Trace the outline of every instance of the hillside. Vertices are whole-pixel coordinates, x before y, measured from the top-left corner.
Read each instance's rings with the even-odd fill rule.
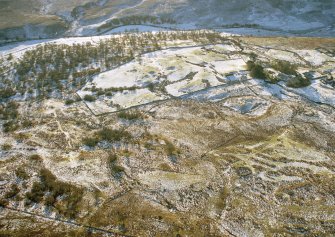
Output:
[[[0,236],[113,236],[225,236],[229,237],[278,236],[332,236],[335,230],[334,222],[335,200],[334,188],[335,166],[335,40],[328,38],[244,37],[228,35],[210,31],[168,31],[157,33],[133,33],[102,36],[65,38],[22,42],[0,47],[0,227]]]
[[[158,0],[132,0],[120,1],[104,0],[94,1],[84,0],[68,1],[58,0],[54,1],[40,0],[29,1],[25,0],[14,1],[0,0],[0,39],[54,37],[58,37],[62,35],[93,35],[120,25],[139,24],[163,25],[175,28],[237,28],[252,28],[256,30],[265,29],[271,32],[278,31],[284,34],[311,35],[316,36],[334,36],[335,2],[330,0],[316,1],[297,1],[287,0],[283,1],[269,0],[248,1],[216,0],[207,1],[191,0],[168,1]],[[111,24],[111,19],[122,19],[116,24]],[[134,15],[140,17],[133,19]]]
[[[0,237],[303,237],[334,237],[335,229],[335,0],[0,0]]]

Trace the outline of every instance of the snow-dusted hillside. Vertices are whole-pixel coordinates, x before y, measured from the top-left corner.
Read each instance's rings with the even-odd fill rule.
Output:
[[[268,105],[267,101],[278,100],[307,101],[335,107],[335,95],[334,88],[327,86],[320,80],[314,80],[310,86],[298,89],[290,88],[283,81],[276,84],[271,84],[250,76],[247,70],[247,62],[249,58],[235,45],[227,44],[202,47],[185,47],[169,49],[143,55],[139,59],[112,70],[97,75],[78,93],[83,99],[86,95],[97,96],[96,90],[117,91],[106,96],[98,96],[98,100],[86,103],[94,114],[101,114],[113,112],[159,101],[163,101],[175,98],[186,98],[195,100],[216,102],[231,100],[237,97],[243,98],[256,96],[260,97],[256,101],[249,98],[249,101],[238,101],[230,102],[226,106],[244,113],[257,114],[265,112]],[[298,63],[302,66],[301,70],[314,70],[311,68],[307,69],[309,64],[314,65],[323,59],[323,63],[318,64],[320,70],[325,72],[335,65],[335,58],[313,50],[298,50],[290,52],[282,50],[253,48],[255,53],[262,53],[267,61],[278,60],[278,55],[287,55],[292,63]],[[310,60],[312,54],[315,58],[315,63]],[[318,74],[320,78],[325,78],[325,75]]]
[[[167,25],[154,28],[141,28],[157,31],[149,33],[108,34],[118,31],[109,29],[97,36],[69,37],[54,39],[42,39],[18,42],[0,47],[0,236],[81,236],[175,236],[331,236],[334,232],[335,194],[335,38],[277,37],[247,37],[206,30],[182,31],[164,30]],[[77,28],[83,21],[78,21],[72,26],[75,33]],[[146,3],[133,1],[137,8]],[[43,14],[53,8],[49,6],[43,9]],[[94,27],[80,32],[93,31]],[[118,14],[128,14],[126,9]],[[84,20],[85,11],[80,14]]]
[[[75,91],[83,99],[87,96],[94,96],[94,100],[85,102],[94,114],[101,114],[123,110],[159,101],[163,101],[178,98],[191,98],[197,100],[217,102],[238,96],[251,96],[256,93],[260,98],[265,97],[271,100],[283,99],[297,101],[307,100],[311,102],[325,104],[335,108],[334,89],[330,84],[335,73],[335,58],[333,52],[320,49],[303,49],[275,47],[263,47],[256,44],[241,44],[237,41],[238,37],[225,37],[225,34],[221,34],[222,38],[217,41],[225,43],[209,43],[195,42],[191,40],[173,40],[163,43],[143,54],[134,55],[125,61],[115,65],[111,68],[106,66],[97,58],[85,67],[76,67],[74,71],[85,72],[89,69],[98,68],[98,73],[94,71],[94,75]],[[56,40],[37,40],[0,47],[0,55],[4,58],[11,56],[21,61],[30,50],[35,50],[42,46],[55,45],[73,47],[80,45],[99,48],[114,39],[119,39],[121,43],[128,41],[131,37],[140,38],[146,35],[147,39],[157,37],[159,34],[131,34],[108,36],[82,37],[65,38]],[[251,76],[247,64],[249,60],[254,60],[252,55],[258,55],[258,60],[276,76],[275,85]],[[286,83],[291,79],[298,73],[311,80],[311,85],[305,88],[290,88]],[[273,63],[278,61],[297,66],[295,74],[284,74],[272,69]],[[172,35],[178,32],[161,32],[159,35]],[[66,80],[74,80],[76,72]],[[330,38],[327,45],[333,42]],[[116,45],[117,41],[109,45]],[[191,35],[193,31],[186,33]],[[258,110],[263,106],[257,106]],[[70,90],[75,89],[69,86]]]
[[[247,32],[241,30],[246,34],[256,34],[259,29],[271,31],[262,33],[267,34],[274,32],[281,34],[290,34],[321,36],[334,36],[335,13],[335,2],[331,0],[317,1],[297,1],[287,0],[283,1],[269,0],[192,0],[126,0],[122,1],[102,0],[74,0],[68,1],[58,0],[54,1],[42,0],[29,1],[25,0],[17,1],[0,1],[0,39],[13,38],[24,38],[53,37],[63,35],[92,35],[101,33],[100,28],[102,27],[104,31],[120,26],[131,24],[158,25],[163,22],[165,27],[180,28],[221,28],[251,28],[255,30]],[[126,19],[126,21],[116,25],[108,25],[112,19]],[[134,16],[147,16],[154,17],[157,19],[142,19],[130,20]]]

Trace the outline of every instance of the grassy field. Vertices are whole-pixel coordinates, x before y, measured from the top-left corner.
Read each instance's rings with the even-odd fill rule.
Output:
[[[46,5],[42,0],[34,0],[30,1],[24,0],[11,1],[5,0],[0,0],[0,29],[5,29],[17,27],[20,27],[26,24],[40,25],[45,25],[56,24],[62,21],[60,17],[56,16],[56,13],[66,11],[71,12],[74,7],[87,3],[90,0],[79,0],[67,1],[63,0],[53,1]]]
[[[240,39],[244,42],[251,44],[259,45],[263,46],[274,47],[285,48],[285,49],[289,48],[300,49],[313,49],[320,48],[335,49],[335,38],[320,38],[294,37],[241,37]]]

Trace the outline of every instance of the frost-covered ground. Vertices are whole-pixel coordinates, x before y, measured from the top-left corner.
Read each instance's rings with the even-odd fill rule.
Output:
[[[96,90],[103,90],[110,93],[98,96],[95,102],[86,102],[93,113],[98,114],[113,112],[159,101],[163,101],[174,98],[189,98],[200,100],[219,101],[234,97],[256,95],[263,101],[265,97],[273,99],[307,100],[317,103],[322,103],[335,106],[334,88],[323,83],[318,79],[323,77],[326,71],[334,74],[335,62],[334,56],[315,49],[286,49],[253,45],[244,45],[244,51],[248,53],[252,52],[258,55],[263,61],[268,62],[275,60],[282,60],[299,65],[299,72],[311,72],[315,80],[311,85],[305,88],[296,89],[286,87],[285,83],[271,84],[250,77],[245,63],[250,59],[248,55],[242,52],[242,48],[232,40],[227,43],[200,47],[191,42],[169,42],[165,49],[137,56],[135,60],[109,71],[103,72],[93,77],[78,93],[83,99],[85,95],[96,95]],[[89,42],[93,44],[101,40],[119,36],[115,35],[64,38],[55,40],[39,40],[23,42],[6,46],[0,47],[0,55],[12,54],[16,57],[20,57],[25,51],[46,43],[65,44],[81,44]],[[235,106],[232,101],[226,103],[233,108],[254,113],[250,110],[264,111],[261,106],[265,104],[242,99],[237,101]],[[243,101],[247,104],[241,107],[237,104]]]
[[[86,94],[95,95],[91,88],[100,90],[111,91],[121,90],[108,95],[98,96],[96,102],[86,102],[90,109],[96,114],[112,112],[136,106],[174,98],[188,98],[199,100],[216,102],[240,97],[240,99],[228,101],[226,105],[243,113],[256,114],[265,112],[268,105],[267,100],[303,100],[335,106],[335,93],[334,88],[325,85],[319,80],[313,81],[311,85],[305,88],[296,89],[287,87],[284,82],[276,84],[270,84],[262,80],[251,78],[246,70],[246,62],[250,59],[241,53],[238,46],[231,44],[202,47],[173,48],[145,54],[133,61],[110,71],[104,72],[96,76],[78,93],[83,98]],[[284,60],[307,67],[311,65],[318,65],[320,70],[324,62],[330,62],[334,65],[334,58],[315,50],[303,50],[289,51],[274,49],[255,48],[268,60]],[[242,99],[249,96],[256,97],[260,99]]]
[[[32,40],[20,42],[3,46],[0,47],[0,56],[5,56],[10,54],[14,54],[12,55],[18,57],[21,55],[26,51],[37,47],[37,46],[49,43],[50,44],[67,44],[65,45],[81,44],[89,42],[94,44],[95,43],[100,41],[101,40],[107,39],[111,37],[118,37],[116,36],[109,35],[105,35],[103,36],[81,37],[72,37],[56,39],[50,39]]]
[[[90,91],[93,88],[97,89],[110,90],[123,89],[123,92],[115,92],[110,96],[104,96],[100,98],[95,102],[87,103],[90,108],[95,112],[100,113],[101,107],[101,103],[112,108],[112,112],[121,109],[126,109],[136,105],[149,103],[160,100],[164,100],[185,95],[208,88],[225,84],[230,81],[228,79],[224,80],[225,75],[233,73],[238,73],[246,70],[246,64],[244,60],[235,56],[229,56],[229,53],[239,50],[230,45],[216,45],[207,47],[193,47],[168,49],[143,55],[138,59],[113,70],[102,73],[94,77],[92,81],[85,86],[78,94],[82,97],[88,94],[95,94]],[[227,56],[221,55],[225,52]]]
[[[111,70],[97,74],[77,92],[83,99],[87,95],[93,95],[97,101],[78,100],[73,90],[61,97],[36,100],[15,98],[19,106],[20,124],[16,131],[5,133],[0,130],[0,194],[2,199],[0,211],[0,233],[26,233],[31,236],[38,232],[46,236],[57,232],[61,236],[84,236],[89,230],[94,235],[101,236],[96,231],[105,231],[106,235],[129,236],[195,236],[275,236],[290,235],[331,236],[334,231],[334,195],[335,99],[334,86],[325,82],[324,76],[334,75],[335,61],[331,46],[325,47],[308,42],[307,46],[295,48],[290,42],[301,42],[300,39],[255,38],[253,44],[250,37],[229,37],[214,45],[194,46],[195,42],[167,42],[166,49],[135,56],[135,60]],[[297,89],[287,87],[285,79],[275,84],[251,77],[245,63],[252,58],[253,52],[264,65],[278,59],[297,64],[299,73],[308,73],[312,74],[311,86]],[[53,189],[40,192],[38,184],[44,185],[41,169],[47,169],[56,179],[50,183]],[[80,188],[78,192],[58,195],[50,206],[50,197],[60,190],[53,187],[54,183],[69,189]],[[74,218],[69,218],[62,212],[73,208],[66,202],[80,196]],[[16,58],[29,48],[14,46],[1,49],[4,54],[13,53]],[[60,39],[57,43],[78,43],[93,42],[91,38]],[[31,202],[29,193],[36,193],[40,198]],[[135,108],[124,113],[113,113],[121,109]],[[24,45],[35,47],[45,40]],[[125,134],[125,138],[117,139],[118,134]],[[78,227],[84,232],[72,233]],[[19,192],[14,195],[16,184]],[[1,117],[1,125],[7,122]],[[69,97],[74,103],[67,103]]]

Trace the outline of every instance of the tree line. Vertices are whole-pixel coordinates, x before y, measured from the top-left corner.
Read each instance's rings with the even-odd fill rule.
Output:
[[[51,43],[42,44],[31,50],[26,51],[21,58],[15,62],[12,73],[0,78],[3,89],[0,94],[2,99],[8,98],[18,93],[26,98],[37,98],[41,99],[49,97],[62,97],[68,93],[80,89],[93,75],[103,71],[108,70],[135,59],[136,55],[151,52],[166,47],[168,42],[175,41],[192,41],[198,44],[215,43],[221,43],[224,39],[219,33],[208,31],[178,31],[176,32],[142,33],[140,34],[124,34],[106,39],[100,41],[96,43],[88,42],[81,44],[75,44],[71,45]]]

